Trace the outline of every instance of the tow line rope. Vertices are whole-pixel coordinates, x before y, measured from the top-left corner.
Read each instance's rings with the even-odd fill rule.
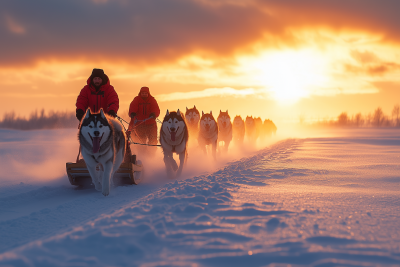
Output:
[[[143,123],[149,119],[150,119],[149,117],[148,119],[142,120],[135,120],[135,124],[139,121],[140,123],[136,125],[135,125],[133,129],[136,135],[139,139],[141,143],[135,142],[132,139],[130,135],[129,134],[128,140],[129,140],[131,144],[147,146],[157,147],[161,147],[161,145],[157,145],[145,144],[141,139],[135,129],[137,126]],[[121,123],[126,133],[128,131],[123,123],[124,122],[129,125],[129,123],[120,117],[118,115],[117,118]],[[161,121],[157,119],[157,122],[161,123]]]
[[[120,121],[121,123],[122,121],[129,125],[129,122],[125,121],[125,120],[118,116],[117,117]],[[150,119],[149,117],[148,119],[140,120],[134,120],[136,121],[143,122]],[[162,124],[162,123],[157,117],[156,120],[158,123]]]

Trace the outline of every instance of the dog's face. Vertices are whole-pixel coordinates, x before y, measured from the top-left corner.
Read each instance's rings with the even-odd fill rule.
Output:
[[[88,108],[85,116],[82,121],[80,131],[81,135],[92,145],[92,153],[98,153],[102,144],[107,140],[111,132],[110,125],[102,109],[101,108],[100,113],[92,114]]]
[[[272,121],[268,119],[267,119],[265,120],[264,121],[264,125],[267,125],[271,123]]]
[[[240,128],[240,127],[244,127],[244,122],[242,118],[240,117],[242,116],[236,116],[233,121],[233,127]]]
[[[169,112],[168,109],[166,115],[164,118],[162,125],[162,130],[166,136],[170,137],[171,141],[176,141],[176,137],[181,135],[184,132],[186,125],[181,113],[180,114],[179,108],[177,112]]]
[[[212,110],[209,114],[204,114],[206,113],[202,112],[202,116],[200,120],[200,125],[201,129],[202,129],[208,132],[211,129],[215,128],[216,124],[216,122],[212,114]]]
[[[218,126],[222,128],[226,128],[229,124],[230,125],[231,120],[229,115],[228,113],[228,109],[226,112],[222,112],[220,109],[220,113],[217,119],[218,125]]]
[[[254,124],[254,119],[253,119],[251,115],[251,117],[247,116],[246,118],[245,125],[246,123],[246,127],[253,127],[255,123]]]
[[[254,119],[254,122],[256,126],[261,126],[263,123],[261,118],[259,117],[258,117]]]
[[[185,118],[186,118],[187,123],[191,124],[192,125],[197,125],[199,122],[200,118],[200,114],[196,107],[194,105],[194,107],[190,109],[186,108]]]

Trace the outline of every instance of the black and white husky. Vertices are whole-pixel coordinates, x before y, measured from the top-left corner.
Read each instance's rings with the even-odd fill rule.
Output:
[[[228,109],[226,112],[222,112],[220,109],[220,113],[217,119],[218,127],[219,131],[218,136],[218,143],[220,142],[224,142],[224,146],[223,151],[227,152],[228,150],[229,145],[232,140],[232,124],[231,119],[228,113]]]
[[[201,149],[207,154],[207,146],[211,146],[212,152],[213,157],[216,158],[216,153],[218,138],[218,127],[217,123],[214,118],[211,111],[209,114],[204,114],[206,113],[202,112],[202,116],[200,120],[200,128],[198,138],[198,142]]]
[[[187,154],[187,147],[189,136],[188,130],[183,114],[180,113],[179,108],[177,112],[169,112],[168,110],[163,120],[162,125],[160,131],[160,143],[162,147],[164,155],[164,162],[166,167],[167,173],[169,178],[179,177],[182,171],[184,163],[186,162]],[[173,153],[179,154],[179,168],[173,157]]]
[[[109,195],[111,185],[114,174],[118,169],[123,161],[126,147],[126,138],[123,127],[119,121],[111,117],[105,115],[101,108],[100,113],[92,114],[89,108],[82,120],[78,136],[81,148],[81,152],[92,180],[92,182],[95,186],[96,190],[101,191],[104,196]]]

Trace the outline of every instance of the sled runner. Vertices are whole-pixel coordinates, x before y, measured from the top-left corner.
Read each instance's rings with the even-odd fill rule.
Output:
[[[136,155],[132,155],[130,162],[123,162],[115,174],[113,178],[114,185],[131,184],[139,184],[142,179],[141,173],[143,169],[142,163],[138,160],[136,160]],[[67,174],[71,185],[84,186],[91,186],[92,182],[89,172],[85,163],[83,159],[80,159],[77,163],[68,162],[66,165]],[[98,165],[96,168],[98,175],[100,175],[102,171],[102,165]]]

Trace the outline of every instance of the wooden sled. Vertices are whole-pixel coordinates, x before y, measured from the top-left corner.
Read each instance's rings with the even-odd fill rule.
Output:
[[[123,162],[115,174],[113,178],[114,185],[133,184],[139,184],[142,180],[142,173],[143,167],[141,162],[136,160],[136,155],[132,155],[130,158],[130,162]],[[92,186],[92,181],[89,172],[88,172],[86,164],[82,158],[76,163],[70,162],[66,163],[66,169],[69,180],[71,185],[84,186]],[[98,165],[96,169],[99,173],[102,166]]]

